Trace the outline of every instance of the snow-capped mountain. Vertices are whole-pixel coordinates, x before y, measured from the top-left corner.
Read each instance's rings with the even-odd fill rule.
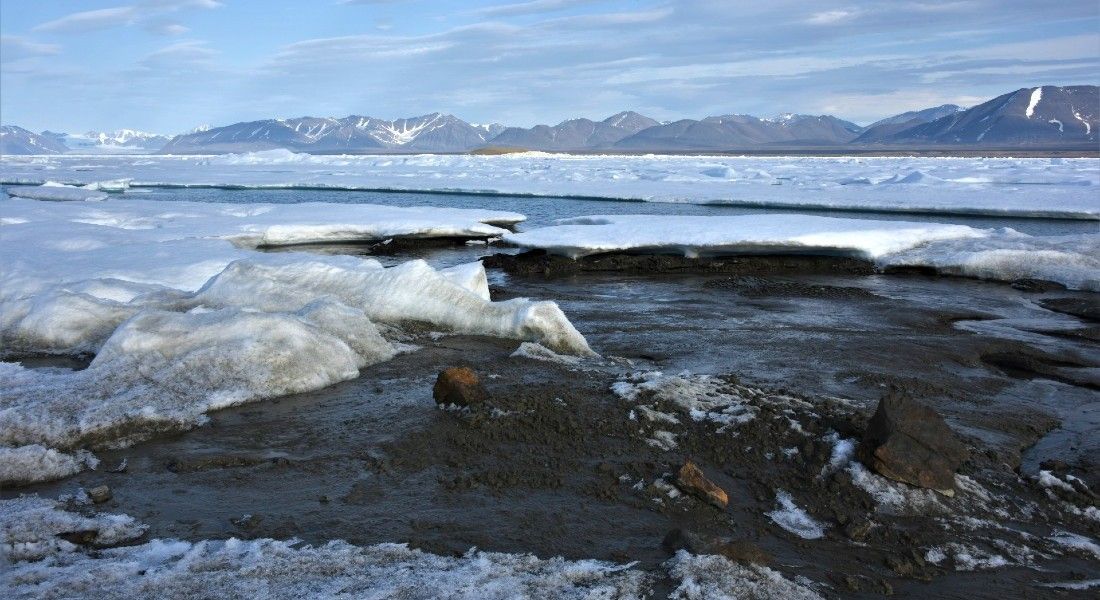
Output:
[[[56,154],[67,152],[66,146],[51,135],[41,135],[14,125],[1,125],[0,130],[0,155]]]
[[[948,116],[952,116],[965,109],[955,104],[945,104],[939,106],[921,110],[906,112],[886,118],[871,124],[853,141],[859,143],[871,143],[884,141],[904,130]]]
[[[895,144],[961,144],[994,146],[999,145],[1034,145],[1041,146],[1083,144],[1096,145],[1100,113],[1100,89],[1096,86],[1043,86],[1034,88],[1023,88],[1000,96],[964,111],[943,117],[899,132],[884,141]]]
[[[235,124],[177,136],[162,148],[163,153],[237,152],[279,148],[310,152],[409,151],[438,152],[461,152],[483,145],[493,137],[494,126],[475,126],[451,115],[433,113],[428,115],[391,121],[363,116],[350,116],[339,119],[308,117],[288,119],[272,119]]]
[[[650,127],[658,125],[657,121],[632,111],[623,111],[598,122],[583,118],[566,120],[554,126],[538,125],[529,129],[514,127],[507,128],[492,140],[492,145],[539,150],[583,150],[608,148],[620,140]]]
[[[65,144],[73,151],[79,151],[88,150],[102,152],[132,151],[137,152],[153,152],[158,150],[170,140],[169,136],[130,129],[122,129],[110,132],[89,131],[83,134],[70,134],[64,140]]]
[[[618,150],[667,152],[690,151],[781,150],[799,148],[837,148],[852,145],[883,145],[905,148],[965,145],[976,147],[1029,146],[1079,148],[1096,148],[1100,96],[1097,86],[1046,86],[1016,90],[966,110],[952,104],[898,114],[864,127],[832,116],[782,113],[770,118],[734,114],[661,122],[632,111],[621,112],[599,121],[576,117],[551,126],[507,127],[498,123],[472,124],[448,114],[438,113],[393,120],[354,115],[342,118],[314,117],[257,120],[218,127],[203,125],[173,138],[128,129],[74,135],[45,132],[38,134],[13,126],[5,126],[2,147],[6,154],[27,153],[90,152],[112,153],[155,152],[190,154],[238,152],[283,148],[298,152],[340,153],[463,152],[490,146],[552,151]]]

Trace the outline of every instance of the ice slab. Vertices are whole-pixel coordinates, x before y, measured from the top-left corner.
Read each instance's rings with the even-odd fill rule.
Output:
[[[636,215],[590,216],[559,220],[556,225],[503,236],[506,241],[522,247],[539,249],[574,258],[611,252],[676,254],[691,257],[751,254],[791,254],[847,256],[869,260],[881,267],[931,267],[943,273],[1003,281],[1031,278],[1057,282],[1073,289],[1100,291],[1100,234],[1082,234],[1062,236],[1030,236],[1011,229],[978,229],[963,225],[825,217],[806,215],[768,214],[731,216]]]
[[[47,182],[42,185],[32,186],[7,186],[3,189],[9,196],[29,199],[51,201],[97,201],[107,199],[107,194],[102,192],[97,188],[65,185],[52,182]]]
[[[853,255],[871,259],[936,240],[983,237],[985,232],[966,226],[893,221],[875,221],[802,215],[742,215],[738,216],[598,215],[559,220],[556,225],[503,236],[506,241],[527,248],[538,248],[573,258],[609,252],[664,252],[692,257],[750,253],[799,253]]]

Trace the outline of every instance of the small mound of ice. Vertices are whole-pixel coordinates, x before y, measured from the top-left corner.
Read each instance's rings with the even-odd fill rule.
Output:
[[[716,555],[694,556],[682,550],[666,564],[674,580],[679,580],[679,584],[668,597],[674,600],[737,600],[744,599],[767,600],[821,600],[822,596],[803,583],[797,583],[786,578],[778,572],[767,567],[758,565],[742,565]]]
[[[35,496],[23,496],[18,498],[0,501],[0,560],[21,561],[38,560],[74,552],[78,546],[62,538],[60,534],[89,532],[90,543],[99,546],[118,544],[135,539],[144,534],[147,527],[126,514],[97,514],[93,516],[86,516],[64,509],[60,503]],[[18,567],[5,566],[10,570],[4,575],[10,584],[21,580],[14,572]],[[22,580],[33,586],[37,581]]]
[[[63,478],[82,471],[87,468],[94,469],[98,466],[99,461],[91,452],[79,451],[71,454],[60,452],[54,449],[33,444],[12,448],[0,446],[0,484],[13,485],[22,485]]]
[[[825,525],[813,519],[802,509],[796,505],[790,494],[780,489],[776,494],[776,498],[778,506],[776,510],[766,513],[769,518],[783,529],[803,539],[818,539],[824,536]]]
[[[130,187],[130,183],[132,182],[132,178],[124,178],[122,179],[109,180],[94,182],[81,186],[85,189],[112,193],[118,193],[127,191]]]
[[[581,363],[580,357],[560,354],[540,344],[532,342],[523,342],[516,351],[509,356],[514,357],[518,357],[550,362],[554,362],[570,366],[575,366]]]
[[[941,178],[935,177],[921,171],[916,170],[904,175],[894,175],[880,182],[882,184],[929,184],[943,182]]]

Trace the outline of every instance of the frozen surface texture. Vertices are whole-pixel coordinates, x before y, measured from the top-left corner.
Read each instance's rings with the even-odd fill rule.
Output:
[[[129,157],[63,156],[5,157],[0,164],[0,180],[15,183],[41,183],[49,180],[83,184],[103,180],[133,178],[132,184],[215,185],[255,187],[313,187],[342,189],[380,189],[609,198],[664,202],[715,203],[747,206],[811,208],[1100,219],[1100,203],[1095,200],[1100,179],[1100,161],[1090,158],[1078,159],[859,157],[599,156],[526,153],[495,156],[441,155],[393,156],[319,156],[272,150],[238,155]]]

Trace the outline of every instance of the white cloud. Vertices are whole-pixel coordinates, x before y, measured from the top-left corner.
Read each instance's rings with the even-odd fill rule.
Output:
[[[165,14],[187,9],[210,9],[222,6],[221,2],[214,0],[147,0],[136,4],[119,6],[78,12],[34,26],[33,31],[56,33],[80,33],[134,25],[140,23],[146,23],[150,20]],[[169,26],[162,29],[163,33],[174,35],[180,33],[178,26]],[[151,31],[160,32],[154,26]]]
[[[805,20],[806,23],[814,25],[830,25],[849,20],[856,16],[857,12],[849,10],[832,10],[815,13]]]

